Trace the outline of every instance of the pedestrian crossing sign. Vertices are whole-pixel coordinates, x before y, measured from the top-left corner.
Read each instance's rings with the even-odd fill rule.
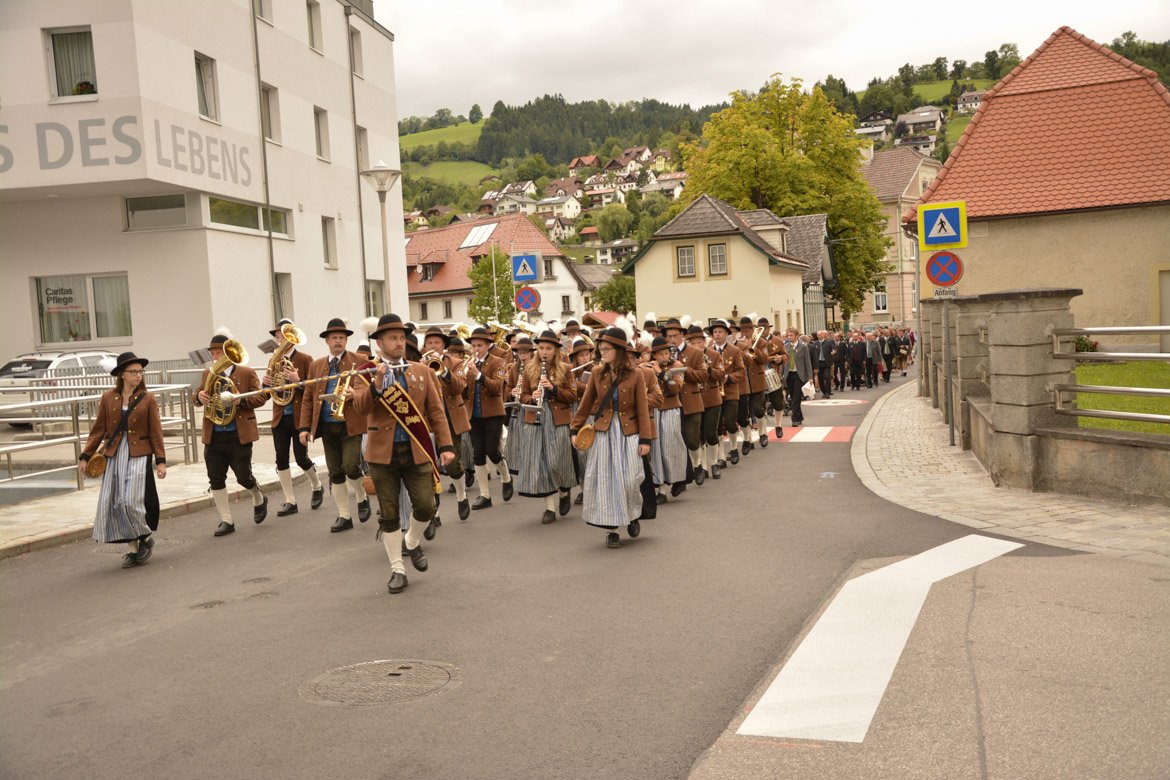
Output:
[[[947,202],[919,205],[917,213],[919,248],[924,251],[963,248],[968,246],[968,235],[965,202]]]
[[[534,254],[518,254],[511,257],[512,263],[512,272],[513,280],[518,283],[536,281],[538,278],[538,255]]]

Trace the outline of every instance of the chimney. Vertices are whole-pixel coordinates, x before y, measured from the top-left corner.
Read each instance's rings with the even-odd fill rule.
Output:
[[[752,227],[752,229],[765,240],[768,244],[781,253],[787,254],[786,245],[786,235],[788,228],[787,226],[779,223],[770,223],[762,225]]]

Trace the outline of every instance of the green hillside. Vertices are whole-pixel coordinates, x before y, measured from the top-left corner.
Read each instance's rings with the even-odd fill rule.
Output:
[[[972,116],[971,114],[963,114],[953,113],[948,121],[946,128],[946,139],[952,150],[970,121]]]
[[[485,164],[473,161],[439,161],[425,167],[419,163],[406,160],[403,164],[403,171],[413,177],[425,177],[451,184],[467,184],[473,186],[477,185],[482,177],[497,172]],[[424,135],[427,133],[420,133],[415,135]]]
[[[449,143],[459,142],[469,144],[475,144],[478,140],[483,127],[483,121],[475,125],[469,122],[407,135],[399,137],[402,152],[406,152],[417,146],[436,145],[442,141]]]
[[[913,91],[923,102],[929,104],[942,99],[949,93],[952,82],[950,79],[914,84]],[[960,84],[973,84],[978,91],[990,88],[995,82],[991,80],[969,79],[960,79]]]

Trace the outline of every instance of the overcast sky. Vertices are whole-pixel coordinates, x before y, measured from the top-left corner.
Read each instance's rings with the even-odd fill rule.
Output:
[[[462,115],[479,102],[486,116],[497,99],[513,105],[547,93],[561,93],[570,101],[602,98],[616,102],[651,97],[670,103],[690,103],[693,107],[721,101],[734,89],[755,89],[774,73],[799,77],[810,85],[830,73],[844,78],[851,89],[862,89],[871,77],[891,75],[905,61],[917,65],[942,56],[973,61],[1004,42],[1015,42],[1025,58],[1062,24],[1105,44],[1129,29],[1145,40],[1170,40],[1170,2],[1163,0],[983,0],[977,2],[881,3],[876,0],[576,0],[438,0],[428,3],[374,0],[376,18],[394,33],[399,116],[429,115],[442,106]]]

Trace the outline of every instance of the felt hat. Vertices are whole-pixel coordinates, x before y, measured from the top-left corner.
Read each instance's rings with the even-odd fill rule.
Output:
[[[110,370],[110,374],[114,376],[118,375],[123,371],[125,367],[133,363],[138,363],[144,368],[149,364],[149,360],[137,356],[132,352],[124,352],[117,356],[114,367]]]
[[[536,338],[534,343],[546,343],[558,348],[562,346],[561,340],[553,330],[549,329],[542,332]]]
[[[512,345],[514,351],[523,349],[528,350],[534,350],[535,346],[530,338],[526,336],[521,336],[520,338],[516,339]]]
[[[565,329],[566,333],[575,329],[580,332],[581,328],[580,324],[576,319],[571,319],[566,322],[564,330]]]
[[[353,331],[349,329],[346,322],[341,318],[332,318],[328,323],[327,327],[319,334],[320,338],[324,339],[331,333],[336,332],[343,333],[347,336],[353,336]],[[381,319],[378,323],[381,324]]]
[[[703,329],[697,325],[691,325],[685,333],[685,339],[688,341],[695,338],[701,338],[705,339],[706,335]]]
[[[664,334],[671,330],[677,330],[685,334],[686,330],[682,325],[679,319],[671,316],[661,327],[661,330]]]
[[[485,327],[479,326],[472,331],[468,338],[469,343],[477,340],[481,340],[489,343],[494,343],[495,339],[489,330]]]
[[[669,349],[671,345],[669,343],[663,336],[656,336],[653,340],[650,348],[652,353],[665,349]]]
[[[453,352],[457,352],[461,354],[465,353],[466,349],[466,345],[461,339],[457,337],[450,337],[447,344],[447,350]]]
[[[406,328],[401,318],[397,314],[389,313],[381,316],[378,321],[376,326],[371,333],[371,338],[376,339],[384,332],[396,331],[406,333]],[[322,338],[327,334],[323,333]],[[338,319],[334,321],[340,322]]]
[[[623,329],[616,327],[611,327],[603,330],[599,335],[597,339],[598,342],[604,342],[626,350],[630,350],[630,345],[627,339],[627,334]]]
[[[443,341],[445,347],[449,346],[452,339],[448,334],[444,333],[442,329],[436,326],[430,326],[425,333],[425,337],[436,336],[440,337]]]
[[[732,332],[732,328],[728,321],[723,319],[716,319],[709,327],[710,331],[713,333],[715,329],[720,328],[729,334]]]
[[[593,352],[595,346],[583,338],[578,338],[573,341],[572,345],[571,354],[574,355],[584,352]]]
[[[281,327],[286,324],[294,324],[291,319],[286,318],[282,318],[276,323],[276,327],[272,330],[269,331],[270,335],[277,338],[280,333]]]

